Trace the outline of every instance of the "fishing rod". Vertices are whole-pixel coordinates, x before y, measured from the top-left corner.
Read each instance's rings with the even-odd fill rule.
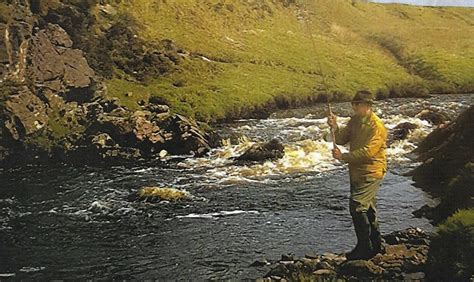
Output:
[[[318,64],[319,70],[319,74],[320,74],[322,78],[322,82],[325,92],[327,96],[327,104],[328,116],[333,116],[332,107],[331,108],[330,97],[325,74],[324,74],[322,66],[320,61],[316,60]],[[311,40],[314,53],[316,53],[316,45],[313,37],[313,33],[309,24],[307,24],[305,19],[306,18],[302,17],[303,24],[307,29]],[[330,131],[332,139],[333,146],[333,150],[334,149],[338,148],[336,142],[335,133],[333,127],[330,126]],[[309,10],[308,10],[304,0],[302,1],[304,9],[308,14],[308,21],[309,19]]]

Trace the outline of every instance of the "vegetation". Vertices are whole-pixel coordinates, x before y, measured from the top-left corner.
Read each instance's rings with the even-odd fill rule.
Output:
[[[430,93],[474,92],[474,51],[473,10],[465,8],[425,8],[400,5],[386,5],[344,0],[254,1],[221,0],[191,1],[133,0],[113,4],[117,12],[116,18],[133,18],[139,39],[157,47],[164,40],[171,40],[181,52],[177,69],[161,75],[151,75],[145,79],[135,79],[118,71],[107,82],[111,95],[119,98],[122,103],[133,108],[139,100],[152,96],[163,98],[175,111],[207,121],[239,116],[266,107],[296,105],[323,98],[323,94],[337,100],[347,100],[358,90],[364,88],[373,91],[379,98],[424,95]],[[107,23],[99,18],[98,23]]]
[[[429,253],[428,266],[428,270],[429,278],[441,281],[468,281],[471,276],[474,272],[474,208],[458,211],[443,223],[439,225],[437,234],[432,241]]]

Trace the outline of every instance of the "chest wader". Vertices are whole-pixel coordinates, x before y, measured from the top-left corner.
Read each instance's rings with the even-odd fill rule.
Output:
[[[351,188],[350,211],[357,239],[357,245],[352,251],[346,254],[347,260],[370,259],[376,254],[380,252],[382,248],[381,243],[381,237],[376,214],[376,205],[375,196],[379,188],[382,181],[381,179],[369,179],[365,182],[361,183],[355,183],[351,182]]]

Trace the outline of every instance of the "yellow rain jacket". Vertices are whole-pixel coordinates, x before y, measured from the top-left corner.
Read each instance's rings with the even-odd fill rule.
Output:
[[[343,145],[349,142],[350,146],[350,152],[343,154],[343,160],[349,164],[349,169],[351,181],[357,183],[366,182],[371,179],[382,179],[387,171],[386,152],[387,131],[381,120],[372,112],[370,115],[363,117],[353,116],[345,128],[335,130],[336,144]]]

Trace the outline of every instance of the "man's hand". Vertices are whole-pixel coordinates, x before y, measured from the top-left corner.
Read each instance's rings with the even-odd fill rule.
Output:
[[[332,154],[334,158],[338,160],[342,160],[342,154],[339,148],[337,147],[336,147],[332,150]]]
[[[327,123],[333,130],[337,129],[338,125],[337,124],[337,116],[333,114],[332,114],[327,117]]]

